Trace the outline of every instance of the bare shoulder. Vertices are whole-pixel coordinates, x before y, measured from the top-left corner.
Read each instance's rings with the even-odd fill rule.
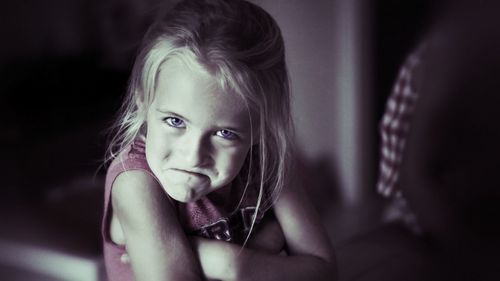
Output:
[[[150,203],[158,197],[162,198],[162,191],[160,186],[156,180],[149,174],[140,170],[132,170],[124,172],[117,176],[113,184],[112,189],[111,202],[112,200],[111,219],[109,229],[110,237],[113,242],[119,245],[125,245],[125,235],[123,231],[123,224],[136,224],[140,222],[145,215],[144,211]]]
[[[149,218],[156,215],[157,210],[168,210],[172,211],[172,205],[170,200],[160,185],[153,176],[144,171],[138,170],[132,170],[121,173],[116,179],[113,184],[111,197],[114,212],[118,217],[121,224],[126,223],[136,224],[142,222],[147,223]]]
[[[112,187],[112,198],[113,206],[117,205],[117,207],[134,207],[130,204],[140,204],[141,200],[149,196],[159,195],[163,192],[159,183],[151,175],[144,171],[138,170],[131,170],[119,174],[115,180]]]

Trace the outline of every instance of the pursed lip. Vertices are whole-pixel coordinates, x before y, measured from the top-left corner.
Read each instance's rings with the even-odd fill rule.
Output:
[[[196,171],[189,170],[178,168],[171,168],[171,170],[172,170],[185,173],[198,177],[209,177],[204,173],[203,173]]]

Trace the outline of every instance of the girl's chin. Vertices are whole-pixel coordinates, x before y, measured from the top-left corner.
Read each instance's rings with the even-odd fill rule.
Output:
[[[165,190],[168,195],[173,199],[179,202],[184,203],[188,203],[196,201],[205,195],[205,191],[204,193],[203,190],[196,190],[192,188],[180,187],[176,187],[181,189],[183,190],[177,192],[168,188]]]

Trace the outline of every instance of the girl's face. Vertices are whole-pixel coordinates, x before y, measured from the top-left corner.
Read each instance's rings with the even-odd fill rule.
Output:
[[[252,143],[249,114],[242,100],[238,95],[221,91],[213,77],[204,71],[190,69],[180,59],[174,58],[164,64],[158,75],[155,98],[148,111],[147,120],[146,155],[149,166],[169,196],[180,202],[193,202],[213,191],[217,190],[229,185],[241,169]]]

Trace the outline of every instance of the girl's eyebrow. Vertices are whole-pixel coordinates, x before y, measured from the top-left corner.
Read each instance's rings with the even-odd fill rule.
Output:
[[[167,115],[171,115],[178,118],[183,119],[181,120],[189,122],[189,119],[188,119],[181,115],[174,112],[168,110],[164,110],[157,108],[156,109],[157,111],[163,114]]]

